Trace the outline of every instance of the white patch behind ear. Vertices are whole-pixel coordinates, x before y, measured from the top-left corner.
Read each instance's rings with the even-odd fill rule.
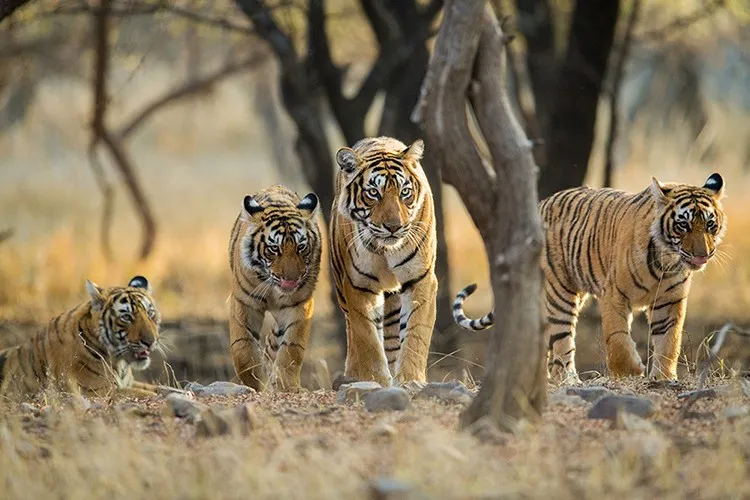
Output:
[[[360,162],[359,157],[355,151],[347,147],[343,147],[338,150],[336,154],[336,159],[337,163],[342,170],[347,173],[351,173],[355,171]]]
[[[668,198],[666,194],[669,190],[654,177],[652,177],[652,181],[650,186],[650,190],[653,197],[657,202],[663,204],[668,202]]]
[[[147,293],[151,294],[152,290],[149,282],[144,276],[139,275],[132,277],[128,284],[129,287],[141,288],[146,289]]]
[[[703,188],[713,192],[713,197],[717,200],[721,199],[724,195],[724,183],[723,179],[721,175],[717,173],[714,173],[709,176],[704,185]]]
[[[246,195],[243,200],[243,207],[246,213],[251,216],[255,215],[263,211],[265,209],[255,200],[254,196]]]
[[[318,197],[313,193],[309,193],[301,200],[297,206],[298,209],[304,213],[309,216],[313,214],[318,204]]]
[[[408,160],[414,161],[418,161],[422,159],[423,154],[424,150],[424,143],[422,139],[417,139],[407,148],[402,152],[402,157]]]
[[[95,311],[101,311],[104,305],[105,299],[103,294],[103,290],[99,286],[87,279],[86,282],[86,289],[89,294],[92,307]]]

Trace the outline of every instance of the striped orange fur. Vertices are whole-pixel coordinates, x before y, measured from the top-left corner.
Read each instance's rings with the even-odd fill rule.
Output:
[[[574,362],[576,325],[579,312],[588,296],[598,297],[608,365],[611,376],[642,375],[645,369],[629,332],[633,312],[644,310],[649,321],[654,352],[649,375],[661,379],[674,379],[677,375],[677,364],[692,274],[703,269],[716,252],[726,230],[726,218],[720,202],[724,194],[724,180],[715,172],[700,186],[672,183],[664,184],[653,178],[650,186],[639,193],[628,193],[611,189],[575,188],[559,192],[541,202],[540,210],[546,232],[546,243],[542,258],[545,281],[544,305],[547,319],[546,334],[549,340],[549,370],[553,378],[577,381],[578,377]],[[463,313],[462,302],[469,293],[463,291],[454,303],[454,316],[459,324],[467,328],[488,326],[493,321],[467,319]]]
[[[229,262],[232,275],[232,291],[230,299],[230,352],[238,379],[249,386],[259,390],[267,381],[270,389],[297,390],[300,386],[300,372],[309,335],[313,310],[313,294],[320,270],[321,236],[314,214],[319,200],[311,193],[301,199],[292,190],[280,185],[276,185],[244,198],[243,207],[232,228],[229,247]],[[263,344],[261,330],[267,311],[275,319],[275,325]]]
[[[159,329],[160,315],[152,298],[150,286],[144,277],[136,276],[124,287],[102,288],[86,280],[90,300],[56,317],[43,329],[26,342],[0,352],[0,393],[28,395],[53,385],[61,389],[79,389],[88,394],[104,395],[113,390],[120,390],[132,395],[156,395],[156,387],[134,381],[132,370],[144,370],[149,366],[152,349],[159,348]]]

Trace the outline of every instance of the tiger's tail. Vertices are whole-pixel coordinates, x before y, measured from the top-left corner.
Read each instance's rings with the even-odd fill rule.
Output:
[[[479,319],[469,319],[464,313],[463,306],[464,300],[475,292],[477,288],[477,284],[471,284],[459,292],[456,297],[453,304],[453,317],[455,322],[460,326],[465,329],[476,331],[484,330],[492,326],[494,322],[494,310]]]

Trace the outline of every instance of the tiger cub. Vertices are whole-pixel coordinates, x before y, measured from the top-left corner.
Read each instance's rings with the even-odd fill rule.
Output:
[[[49,324],[26,342],[0,352],[0,394],[32,395],[52,384],[61,389],[79,389],[87,394],[104,395],[115,389],[129,395],[156,395],[156,387],[134,381],[132,370],[144,370],[149,366],[151,351],[160,348],[159,330],[160,314],[151,295],[151,288],[145,276],[134,276],[126,287],[101,288],[87,279],[86,286],[90,300],[51,320]]]
[[[313,293],[318,279],[321,255],[321,240],[319,228],[314,215],[319,201],[313,192],[301,199],[292,190],[276,184],[251,196],[245,196],[242,209],[233,226],[229,246],[229,262],[232,275],[232,292],[230,298],[230,351],[237,376],[241,382],[257,390],[267,381],[270,389],[299,390],[301,367],[310,332],[313,309]],[[262,346],[261,331],[266,311],[275,319],[275,325]]]
[[[702,187],[673,183],[662,183],[653,178],[649,187],[635,194],[609,189],[575,188],[559,192],[541,202],[540,210],[546,233],[546,243],[542,257],[545,285],[544,305],[547,319],[546,334],[549,340],[548,368],[552,377],[578,381],[574,360],[577,317],[588,295],[598,297],[609,371],[612,376],[642,375],[645,369],[629,332],[633,311],[644,310],[649,321],[654,352],[649,376],[661,379],[675,379],[692,273],[703,269],[716,252],[726,230],[726,219],[721,203],[724,192],[724,181],[718,173],[713,173]],[[492,313],[478,320],[470,320],[463,314],[463,300],[476,289],[471,286],[459,293],[454,303],[454,318],[461,327],[476,330],[492,325]]]
[[[425,381],[428,353],[436,315],[437,279],[434,270],[436,251],[435,215],[431,190],[420,162],[424,147],[421,139],[408,146],[392,137],[364,138],[350,148],[341,148],[335,156],[340,169],[337,175],[331,219],[331,260],[339,305],[346,317],[347,343],[345,374],[361,380],[373,380],[389,386],[394,379],[399,384]]]

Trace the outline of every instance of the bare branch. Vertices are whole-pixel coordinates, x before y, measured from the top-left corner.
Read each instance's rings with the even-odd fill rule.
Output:
[[[604,187],[611,187],[614,165],[614,148],[616,141],[618,122],[619,97],[624,71],[625,62],[627,61],[632,43],[633,33],[638,17],[640,9],[640,0],[633,0],[630,14],[628,18],[619,51],[614,54],[615,59],[612,70],[612,75],[611,86],[609,94],[610,108],[610,117],[607,140],[605,148]]]
[[[231,76],[254,67],[265,59],[265,55],[256,54],[243,61],[230,63],[203,77],[185,83],[164,93],[146,105],[121,127],[117,135],[123,139],[128,138],[133,132],[137,128],[157,111],[167,106],[192,96]]]
[[[10,16],[18,9],[27,3],[29,3],[29,0],[3,0],[0,3],[0,23],[6,18]]]
[[[92,136],[89,153],[97,180],[105,196],[105,207],[102,225],[109,225],[107,220],[111,215],[111,192],[96,159],[95,150],[100,142],[104,143],[113,158],[116,165],[123,177],[142,221],[144,232],[143,242],[140,253],[140,259],[146,258],[153,248],[155,237],[155,223],[148,203],[136,177],[134,168],[127,154],[117,138],[107,128],[105,120],[108,99],[106,86],[108,74],[109,56],[109,10],[111,6],[111,0],[102,0],[99,8],[94,11],[93,16],[95,48],[96,46],[93,89],[94,101],[93,105]],[[103,235],[104,242],[108,241],[107,236]],[[105,251],[109,251],[109,247],[105,245]]]
[[[297,55],[292,41],[279,27],[271,15],[271,11],[265,3],[261,0],[235,0],[235,2],[246,16],[252,20],[257,33],[267,41],[280,60],[283,66],[288,67],[295,65],[298,61]]]
[[[648,31],[639,35],[639,41],[660,41],[679,31],[682,31],[688,28],[706,18],[712,15],[720,9],[726,7],[726,0],[712,0],[688,15],[675,19],[663,27]]]
[[[434,50],[422,88],[422,95],[412,119],[419,122],[430,144],[435,149],[434,154],[444,181],[454,186],[459,192],[474,222],[483,234],[491,230],[493,218],[489,207],[495,207],[494,176],[489,167],[476,149],[475,142],[469,129],[466,114],[466,98],[471,79],[476,51],[479,43],[480,31],[474,26],[465,24],[480,18],[484,2],[472,2],[459,8],[454,4],[452,9],[446,8],[443,23],[452,29],[441,29],[438,34]],[[477,185],[487,187],[482,189],[476,189]]]
[[[12,237],[15,231],[13,228],[10,228],[0,231],[0,243],[2,243],[6,241]]]

